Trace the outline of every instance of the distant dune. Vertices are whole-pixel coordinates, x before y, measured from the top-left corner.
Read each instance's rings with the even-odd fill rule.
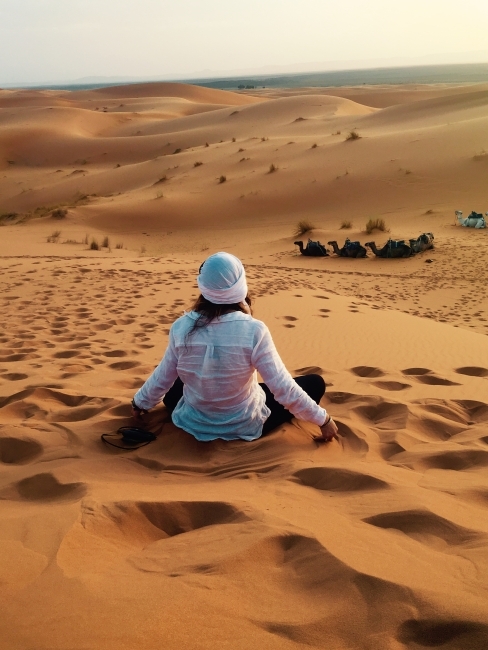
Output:
[[[123,649],[187,649],[350,650],[480,650],[488,647],[488,478],[488,312],[487,281],[488,231],[458,226],[453,210],[488,212],[488,86],[402,86],[278,89],[236,93],[179,84],[140,84],[85,91],[0,90],[0,430],[0,639],[7,650]],[[245,261],[255,316],[266,323],[291,374],[320,373],[328,385],[323,404],[339,424],[339,440],[323,446],[314,442],[317,426],[296,420],[258,441],[199,443],[169,421],[164,407],[155,408],[146,421],[158,440],[138,450],[120,451],[103,445],[99,437],[131,422],[130,400],[163,355],[172,323],[197,297],[196,275],[203,260],[218,249],[233,252]],[[434,248],[403,259],[353,259],[332,254],[333,241],[341,248],[346,238],[383,245],[388,238],[408,240],[425,232],[434,234]],[[294,241],[320,240],[331,253],[325,258],[300,256]],[[384,221],[384,229],[365,233],[369,219]]]

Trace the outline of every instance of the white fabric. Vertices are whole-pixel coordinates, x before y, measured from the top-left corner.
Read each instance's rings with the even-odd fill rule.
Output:
[[[270,412],[265,403],[265,393],[258,384],[255,369],[259,372],[276,399],[296,417],[320,425],[325,423],[327,412],[313,401],[293,379],[285,367],[276,350],[270,333],[265,324],[249,315],[239,312],[231,312],[196,330],[188,337],[188,333],[198,316],[196,312],[190,312],[175,321],[170,331],[169,344],[163,359],[135,396],[135,402],[140,408],[149,409],[157,404],[179,376],[184,383],[183,396],[173,413],[173,422],[199,440],[206,441],[218,438],[254,440],[262,434],[262,427]]]
[[[245,300],[248,292],[245,270],[240,260],[233,255],[224,252],[220,252],[211,256],[205,261],[197,278],[197,283],[202,294],[206,299],[215,304],[237,304]]]

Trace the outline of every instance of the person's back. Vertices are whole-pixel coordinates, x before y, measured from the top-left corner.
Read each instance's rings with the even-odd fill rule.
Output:
[[[218,253],[211,256],[202,264],[197,281],[202,294],[197,300],[192,311],[179,318],[171,327],[168,347],[161,362],[132,400],[135,416],[156,404],[164,394],[163,402],[171,413],[173,422],[199,440],[208,441],[216,438],[254,440],[282,423],[290,421],[293,416],[316,423],[323,431],[323,439],[328,440],[336,434],[337,428],[319,402],[325,391],[325,383],[319,375],[310,375],[293,379],[276,351],[271,335],[265,324],[252,317],[244,268],[238,259],[227,253]],[[260,373],[265,383],[257,384],[256,370]]]

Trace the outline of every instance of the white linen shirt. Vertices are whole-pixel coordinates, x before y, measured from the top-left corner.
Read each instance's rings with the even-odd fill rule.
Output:
[[[238,439],[253,440],[261,437],[263,424],[271,413],[265,403],[265,393],[257,382],[256,369],[277,400],[297,418],[323,425],[327,415],[325,409],[317,405],[295,381],[285,367],[275,348],[270,332],[264,323],[243,312],[228,313],[188,334],[200,314],[189,311],[175,321],[170,331],[168,347],[162,360],[134,397],[138,408],[147,409],[154,407],[171,387],[178,376],[184,384],[183,395],[172,414],[173,423],[201,441],[209,441],[219,438],[227,440]]]

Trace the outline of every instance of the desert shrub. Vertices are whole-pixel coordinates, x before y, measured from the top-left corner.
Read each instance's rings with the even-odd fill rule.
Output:
[[[209,147],[209,143],[207,141],[205,144],[206,149],[207,148]]]
[[[5,213],[0,215],[0,223],[6,222],[13,221],[19,216],[18,213],[12,212],[8,213]]]
[[[367,234],[371,234],[374,230],[378,230],[387,233],[388,229],[385,223],[384,219],[375,218],[377,219],[369,219],[366,225],[365,230]]]
[[[204,164],[202,163],[204,162],[198,161],[197,161],[194,163],[194,167],[198,167]]]
[[[315,143],[310,147],[313,149],[318,147],[317,143]]]
[[[177,154],[181,152],[182,150],[181,148],[177,148],[176,150],[175,148],[174,154]]]
[[[425,213],[425,215],[428,215],[433,214],[434,211],[432,209],[428,209]]]
[[[106,248],[110,248],[110,241],[108,236],[105,236],[102,242],[102,247]]]
[[[47,242],[50,243],[57,243],[61,234],[61,231],[59,230],[55,230],[51,235],[47,237]]]
[[[219,179],[219,183],[221,184],[226,182],[227,179],[225,175],[221,175]]]
[[[245,150],[243,148],[239,148],[238,152],[244,152]]]
[[[270,174],[275,172],[279,169],[273,164],[271,164],[269,168],[269,172],[267,173],[271,173]]]
[[[120,242],[116,244],[115,248],[118,249],[123,249],[123,243],[120,243]]]
[[[59,208],[54,210],[51,214],[52,218],[59,219],[64,219],[67,215],[68,211],[63,208]]]
[[[236,142],[236,138],[234,136],[232,139],[233,144],[234,143]]]
[[[341,223],[340,229],[348,229],[352,228],[353,223],[349,220],[343,220]]]
[[[268,140],[268,138],[266,137],[261,137],[261,141],[263,142]]]
[[[100,247],[97,241],[98,240],[92,239],[92,241],[90,245],[90,250],[100,250]]]
[[[357,140],[361,138],[361,137],[356,130],[352,130],[352,132],[351,130],[346,138],[346,142],[347,141]]]
[[[315,225],[309,221],[307,220],[303,220],[299,221],[296,227],[294,232],[294,236],[301,236],[315,229]]]

